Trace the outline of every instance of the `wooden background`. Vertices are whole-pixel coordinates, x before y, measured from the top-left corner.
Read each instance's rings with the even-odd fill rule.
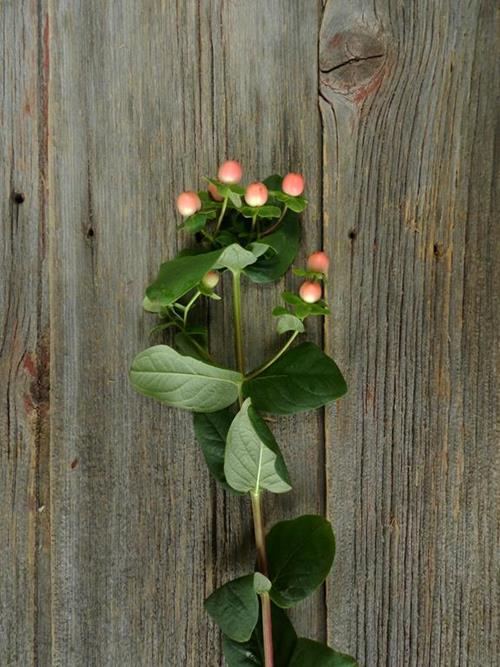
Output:
[[[275,427],[296,486],[286,497],[266,496],[268,522],[306,512],[326,512],[337,530],[337,560],[327,586],[293,614],[299,631],[355,654],[363,666],[487,667],[499,664],[498,504],[495,474],[499,437],[499,221],[494,215],[494,133],[498,86],[495,46],[498,35],[494,0],[142,0],[1,0],[1,33],[0,446],[0,664],[4,667],[221,666],[219,633],[201,608],[204,597],[234,573],[244,572],[253,559],[248,502],[222,494],[209,478],[193,436],[190,416],[133,394],[126,380],[130,359],[147,344],[151,319],[140,310],[142,292],[162,259],[172,256],[185,241],[177,236],[173,202],[178,191],[199,186],[224,158],[237,157],[251,178],[275,171],[300,170],[306,175],[310,204],[304,223],[303,255],[322,246],[334,257],[328,290],[334,313],[324,332],[312,327],[312,337],[335,355],[350,384],[349,396],[325,411],[279,420]],[[267,314],[284,285],[264,289],[250,287],[245,305],[247,358],[256,364],[277,345]],[[228,284],[221,287],[227,300],[210,308],[213,351],[232,362]]]

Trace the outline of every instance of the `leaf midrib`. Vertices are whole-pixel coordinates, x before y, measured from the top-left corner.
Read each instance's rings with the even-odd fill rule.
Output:
[[[237,381],[226,378],[220,378],[215,376],[205,375],[198,374],[189,372],[181,373],[183,372],[160,371],[138,370],[132,370],[131,373],[146,374],[171,375],[169,376],[188,376],[194,378],[207,379],[222,382],[227,382],[239,386],[241,383],[241,381]]]

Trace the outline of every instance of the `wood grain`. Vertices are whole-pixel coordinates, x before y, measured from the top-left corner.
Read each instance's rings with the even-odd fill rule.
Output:
[[[262,1],[257,33],[251,21],[257,8],[246,4],[154,4],[124,10],[115,3],[57,3],[52,20],[51,199],[53,371],[52,410],[54,665],[120,664],[179,665],[221,664],[219,633],[203,612],[202,601],[219,583],[252,567],[254,555],[248,502],[218,493],[209,481],[193,436],[190,416],[136,397],[127,384],[127,369],[134,354],[148,344],[149,317],[141,314],[141,294],[162,260],[174,255],[179,246],[173,203],[179,190],[198,186],[224,157],[238,156],[255,178],[276,169],[301,168],[313,184],[319,173],[319,112],[317,108],[317,66],[304,71],[299,44],[308,44],[307,59],[315,60],[319,14],[297,11],[287,18],[285,2],[268,14]],[[310,472],[291,462],[298,482],[295,496],[284,502],[268,500],[270,518],[323,509],[323,495],[316,490],[322,479],[322,427],[318,414],[280,427],[280,436],[297,456],[306,443]],[[253,363],[277,344],[268,313],[278,300],[279,288],[270,288],[262,300],[253,289],[245,306],[248,357]],[[211,310],[214,327],[213,348],[227,359],[232,346],[230,294],[224,289],[226,303]],[[320,636],[324,633],[324,605],[320,594],[306,605],[301,628]],[[273,64],[259,78],[254,77],[257,61],[262,55]],[[314,248],[321,230],[316,218],[310,238]],[[275,85],[286,69],[294,84]],[[308,153],[297,162],[297,146],[308,145]],[[317,195],[310,216],[320,209]]]
[[[0,385],[0,664],[10,667],[222,665],[219,632],[202,611],[203,598],[224,581],[253,567],[249,503],[221,492],[208,475],[194,439],[190,414],[163,407],[133,393],[126,378],[130,361],[148,342],[152,320],[140,307],[143,291],[161,261],[174,255],[187,239],[177,234],[173,202],[178,191],[199,186],[224,158],[240,158],[250,179],[292,169],[305,173],[309,200],[301,258],[323,245],[333,257],[329,294],[335,316],[323,332],[316,320],[309,335],[335,355],[349,380],[350,395],[328,410],[278,420],[271,425],[285,454],[295,487],[291,494],[265,497],[267,523],[309,512],[327,513],[337,529],[337,560],[327,586],[292,614],[299,632],[355,654],[363,666],[486,666],[499,664],[499,584],[494,554],[498,544],[498,349],[500,274],[494,162],[496,13],[493,1],[330,0],[326,2],[218,0],[178,2],[116,2],[96,0],[6,0],[0,7],[2,34],[1,180]],[[244,311],[247,365],[255,366],[279,345],[269,317],[284,285],[263,288],[248,285]],[[220,359],[233,364],[230,285],[221,284],[223,300],[200,313],[211,326],[211,348]]]
[[[2,103],[0,109],[0,162],[2,166],[0,185],[0,216],[2,228],[0,238],[0,560],[0,664],[7,666],[49,664],[50,622],[49,473],[48,469],[49,431],[48,421],[49,395],[48,379],[49,345],[47,274],[46,195],[47,127],[47,45],[45,40],[46,12],[45,2],[33,3],[5,3],[0,10]]]
[[[453,2],[330,2],[326,5],[320,38],[321,106],[324,128],[324,215],[326,244],[334,256],[333,283],[334,321],[327,340],[346,370],[351,389],[349,397],[327,412],[328,507],[335,520],[339,548],[334,574],[329,583],[329,638],[368,665],[498,665],[498,581],[495,554],[498,536],[498,505],[495,501],[495,464],[498,460],[498,318],[499,270],[493,259],[499,248],[499,230],[493,214],[495,95],[498,90],[494,76],[495,11],[494,2],[473,2],[459,6]]]

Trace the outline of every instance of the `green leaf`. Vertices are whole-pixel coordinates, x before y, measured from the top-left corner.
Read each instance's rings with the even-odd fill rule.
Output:
[[[287,313],[287,314],[280,316],[277,323],[277,332],[280,334],[290,331],[295,331],[301,333],[305,331],[305,328],[303,323],[300,319],[293,315]]]
[[[214,265],[222,254],[222,248],[218,250],[200,254],[179,256],[172,260],[161,265],[159,273],[155,281],[147,288],[146,293],[148,299],[163,306],[173,303],[197,285],[203,277]]]
[[[297,213],[301,213],[307,206],[308,202],[304,197],[300,196],[294,197],[289,195],[287,202],[286,202],[289,209]]]
[[[259,258],[256,263],[246,268],[245,273],[253,282],[260,283],[266,283],[275,281],[281,278],[294,260],[298,251],[300,238],[300,224],[297,216],[294,212],[290,212],[285,215],[282,223],[276,231],[268,235],[261,237],[261,241],[267,243],[276,253],[270,257],[266,255]]]
[[[188,356],[183,356],[167,345],[158,345],[149,348],[138,354],[133,362],[130,374],[130,380],[133,387],[140,393],[154,398],[171,406],[188,409],[197,412],[214,412],[228,406],[237,400],[242,379],[241,373],[211,365]]]
[[[251,405],[251,401],[247,398],[232,423],[228,433],[225,456],[224,471],[228,484],[237,491],[246,492],[250,491],[257,492],[261,489],[266,489],[275,493],[283,493],[291,489],[287,470],[278,446],[270,430]]]
[[[181,331],[175,334],[174,339],[175,348],[184,356],[192,357],[200,361],[210,363],[210,358],[207,351],[192,336],[184,332]]]
[[[335,362],[312,343],[304,342],[286,352],[268,368],[251,379],[244,381],[242,389],[245,397],[250,397],[255,410],[277,414],[291,414],[321,407],[345,394],[347,390],[345,381]]]
[[[221,629],[224,635],[237,642],[244,642],[249,640],[257,623],[259,615],[259,602],[254,586],[254,573],[226,583],[212,594],[205,602],[205,609]]]
[[[228,667],[264,667],[264,659],[261,615],[249,641],[244,643],[237,643],[224,636],[223,645],[224,656]],[[274,667],[287,667],[294,651],[297,639],[296,633],[285,611],[272,604],[271,607],[274,653]]]
[[[171,327],[176,326],[176,323],[172,321],[167,321],[169,322],[162,322],[153,327],[149,332],[150,337],[158,333]]]
[[[303,300],[297,295],[293,293],[286,291],[282,292],[282,297],[285,302],[291,305],[300,305],[304,304]]]
[[[217,189],[219,195],[225,198],[228,198],[236,208],[240,208],[242,203],[241,200],[241,196],[243,196],[245,189],[237,184],[224,184],[219,181],[215,179],[207,179],[207,181],[213,184]]]
[[[249,244],[246,249],[253,253],[257,259],[258,258],[268,252],[270,248],[268,244],[256,241]],[[272,251],[274,255],[274,250],[272,250]]]
[[[268,534],[266,541],[269,569],[269,574],[273,587],[270,594],[273,601],[281,607],[290,607],[310,595],[325,579],[332,565],[335,553],[335,540],[331,525],[324,517],[313,515],[305,515],[295,519],[281,522],[275,525]]]
[[[272,315],[276,317],[290,314],[290,312],[285,308],[281,306],[278,306],[273,309],[272,314]]]
[[[228,407],[223,410],[210,413],[194,413],[193,417],[194,429],[196,437],[201,447],[207,465],[211,473],[220,484],[225,488],[236,494],[240,493],[230,487],[226,480],[224,473],[224,459],[227,435],[229,428],[234,417],[233,413]]]
[[[277,189],[270,190],[270,196],[286,204],[289,209],[297,213],[301,213],[306,207],[308,203],[307,199],[302,196],[295,196],[289,195]]]
[[[272,585],[270,581],[266,576],[259,572],[254,572],[254,588],[255,592],[259,595],[263,593],[268,592],[271,590]]]
[[[288,667],[310,667],[314,664],[314,667],[357,667],[357,662],[353,657],[336,651],[321,643],[309,639],[299,638],[296,643],[296,647]]]
[[[222,252],[216,263],[216,268],[220,268],[224,267],[229,269],[235,273],[241,272],[247,266],[257,261],[257,257],[251,252],[245,249],[238,244],[234,243],[226,247]]]
[[[281,191],[282,182],[283,180],[283,176],[275,174],[266,178],[263,182],[266,186],[270,192],[275,191]]]
[[[264,219],[268,219],[279,218],[282,212],[280,208],[275,206],[268,205],[254,207],[250,206],[244,206],[240,209],[240,213],[246,218],[253,219],[254,217]]]
[[[191,233],[196,233],[205,227],[207,221],[215,217],[215,211],[200,211],[188,217],[178,228],[183,229]]]
[[[156,302],[151,300],[146,296],[145,296],[143,300],[143,309],[151,313],[160,313],[163,309],[162,305]]]

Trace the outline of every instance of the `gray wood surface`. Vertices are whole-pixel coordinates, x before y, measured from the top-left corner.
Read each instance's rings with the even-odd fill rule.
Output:
[[[494,205],[495,39],[494,1],[381,0],[148,2],[97,0],[5,0],[0,6],[2,41],[0,301],[0,665],[72,667],[222,665],[219,634],[202,609],[203,599],[218,585],[253,564],[248,502],[220,492],[209,478],[195,443],[189,414],[165,408],[134,394],[127,384],[127,368],[135,353],[147,345],[151,318],[140,310],[142,292],[163,259],[173,256],[186,240],[177,235],[173,203],[179,190],[195,187],[225,158],[240,158],[251,178],[291,169],[305,173],[310,204],[304,223],[303,257],[323,244],[334,258],[329,289],[334,315],[323,332],[317,321],[309,333],[335,355],[349,380],[350,394],[329,410],[278,420],[273,426],[288,461],[295,488],[290,495],[265,497],[268,522],[306,512],[326,512],[337,530],[337,561],[327,586],[293,613],[298,631],[356,654],[362,666],[498,665],[498,485],[494,474],[498,458],[499,227]],[[278,345],[268,316],[284,285],[261,288],[249,285],[244,310],[248,364],[257,364]],[[202,313],[212,327],[211,347],[221,360],[233,363],[229,284],[222,284],[223,300]]]

